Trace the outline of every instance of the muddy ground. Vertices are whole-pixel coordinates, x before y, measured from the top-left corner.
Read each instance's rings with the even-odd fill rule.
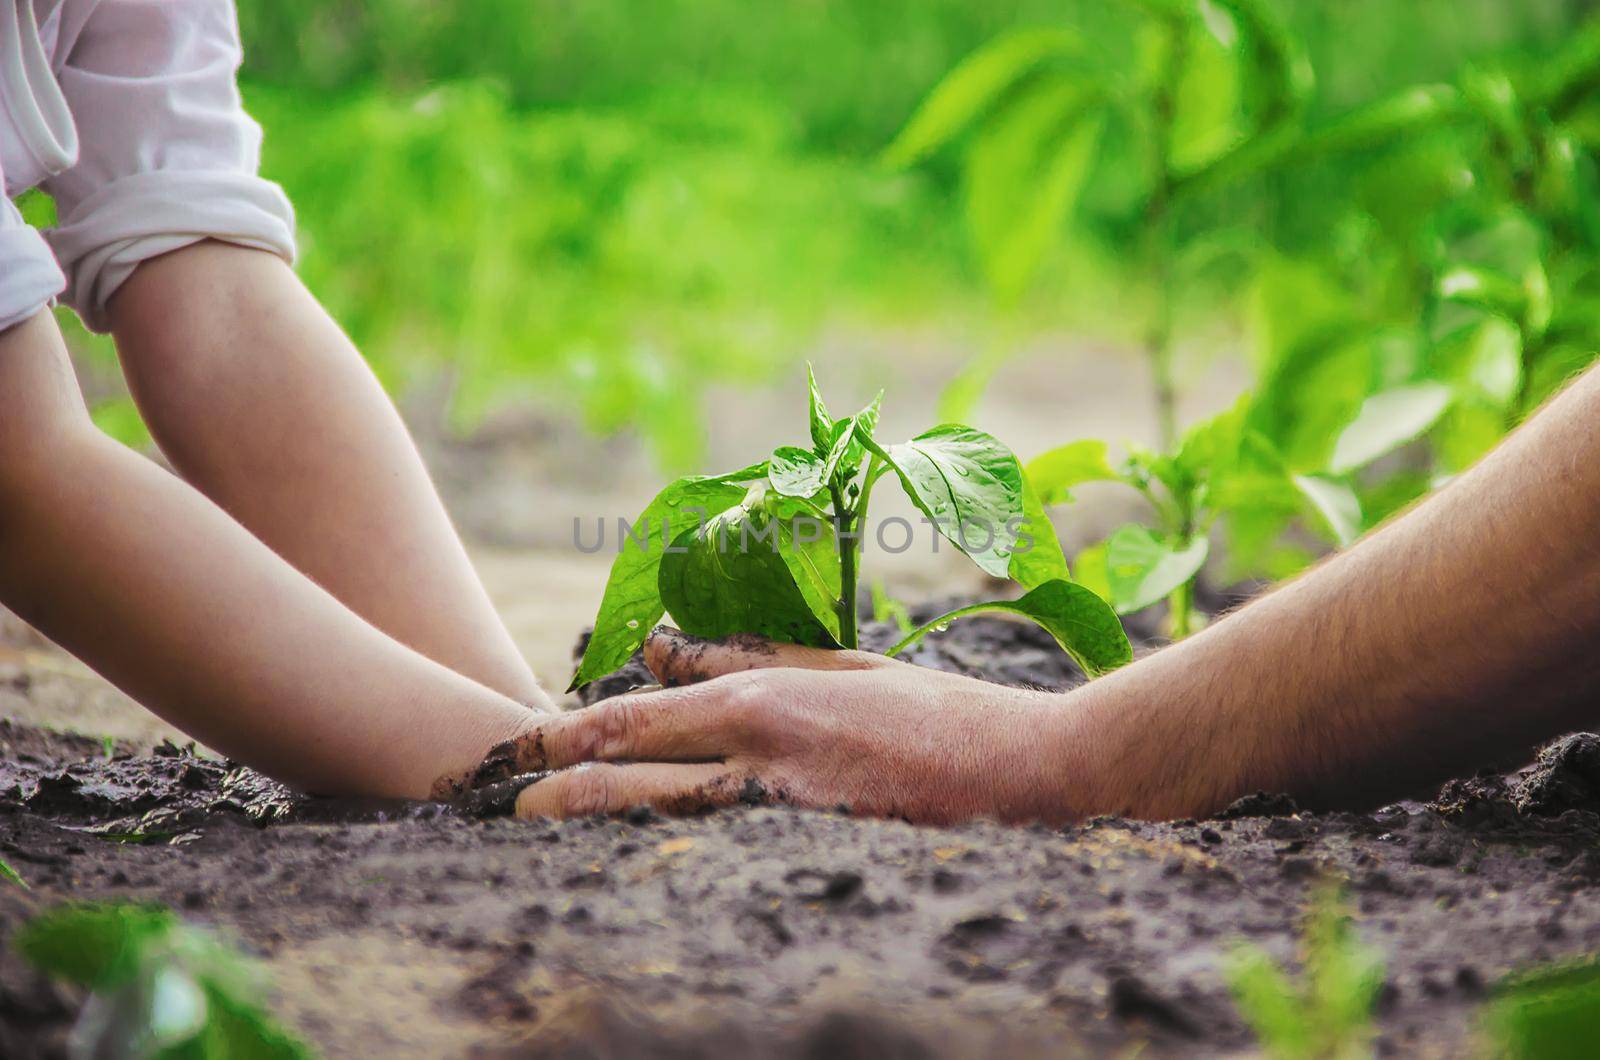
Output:
[[[1485,987],[1512,968],[1600,949],[1600,738],[1578,735],[1553,744],[1533,767],[1451,782],[1436,799],[1364,813],[1300,814],[1281,799],[1248,799],[1216,820],[1151,824],[1105,819],[1063,829],[971,825],[942,829],[761,806],[671,822],[642,811],[622,818],[537,823],[419,804],[355,804],[295,797],[253,773],[170,745],[139,751],[0,721],[0,852],[33,886],[0,886],[0,936],[34,912],[66,898],[157,900],[225,932],[262,957],[275,978],[274,1010],[330,1056],[850,1056],[1214,1055],[1251,1049],[1219,973],[1220,960],[1241,939],[1290,959],[1305,902],[1324,877],[1345,881],[1363,938],[1388,954],[1379,1046],[1388,1054],[1458,1056],[1468,1047]],[[1031,627],[978,618],[924,644],[916,661],[1013,681],[1062,686],[1077,679],[1059,652]],[[80,998],[40,981],[8,952],[0,960],[0,1057],[56,1056]]]

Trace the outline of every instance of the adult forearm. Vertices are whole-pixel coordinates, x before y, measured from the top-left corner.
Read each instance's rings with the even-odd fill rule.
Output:
[[[110,303],[114,332],[131,389],[158,443],[177,470],[264,542],[374,625],[431,658],[525,703],[550,706],[497,616],[452,526],[398,414],[353,346],[287,267],[271,254],[205,242],[142,264]]]
[[[1177,816],[1208,812],[1253,789],[1286,790],[1315,805],[1369,803],[1407,793],[1452,771],[1514,757],[1533,743],[1591,719],[1600,676],[1600,549],[1594,535],[1600,520],[1600,375],[1589,373],[1475,468],[1361,543],[1199,634],[1068,696],[1057,738],[1090,749],[1094,772],[1069,796],[1087,802],[1082,811]]]

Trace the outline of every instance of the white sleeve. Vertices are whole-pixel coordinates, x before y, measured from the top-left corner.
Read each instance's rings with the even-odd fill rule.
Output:
[[[63,291],[67,284],[49,248],[37,230],[27,224],[13,203],[0,193],[0,331],[31,317]],[[3,174],[0,174],[0,187],[3,187]]]
[[[236,16],[231,0],[100,0],[57,75],[79,130],[80,156],[76,165],[45,183],[57,204],[59,225],[45,234],[69,282],[63,300],[76,309],[91,329],[104,331],[106,302],[141,261],[209,237],[294,257],[293,212],[280,187],[257,176],[261,131],[243,110],[235,80],[241,56]]]

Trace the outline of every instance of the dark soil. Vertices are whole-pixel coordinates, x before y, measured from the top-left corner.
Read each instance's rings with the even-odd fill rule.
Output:
[[[1144,1056],[1213,1054],[1251,1047],[1218,970],[1230,947],[1247,940],[1292,960],[1304,905],[1325,878],[1344,882],[1364,940],[1387,953],[1388,978],[1380,1005],[1381,1048],[1402,1055],[1461,1055],[1487,985],[1514,968],[1600,949],[1600,737],[1580,733],[1551,744],[1529,768],[1451,781],[1432,803],[1405,803],[1369,813],[1299,813],[1285,796],[1254,795],[1210,821],[1151,824],[1104,819],[1073,828],[927,827],[778,808],[741,808],[681,821],[644,813],[554,824],[503,817],[504,798],[465,808],[303,799],[251,772],[167,746],[144,756],[0,722],[0,853],[33,887],[0,886],[0,935],[60,899],[159,900],[227,933],[265,959],[277,982],[276,1011],[331,1056],[653,1056],[916,1057],[1114,1054],[1142,1044]],[[1063,687],[1078,678],[1047,638],[1028,626],[978,618],[924,642],[913,661],[1020,683]],[[0,1057],[56,1056],[81,998],[36,978],[8,950],[0,958]]]

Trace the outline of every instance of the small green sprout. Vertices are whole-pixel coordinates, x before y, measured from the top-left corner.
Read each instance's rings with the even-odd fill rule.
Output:
[[[8,863],[4,859],[0,859],[0,879],[14,884],[29,890],[29,886],[21,875]]]
[[[1134,446],[1121,466],[1112,464],[1105,441],[1084,439],[1046,452],[1027,464],[1026,473],[1046,505],[1071,500],[1073,488],[1088,482],[1117,482],[1139,491],[1155,513],[1155,530],[1136,524],[1124,525],[1103,542],[1081,552],[1074,563],[1080,582],[1095,588],[1123,615],[1168,599],[1170,633],[1175,639],[1187,636],[1203,619],[1194,608],[1194,585],[1210,553],[1212,524],[1225,515],[1239,520],[1300,517],[1338,544],[1348,544],[1361,530],[1360,502],[1348,485],[1327,475],[1295,474],[1268,440],[1250,424],[1250,399],[1242,399],[1231,409],[1192,428],[1169,455]]]
[[[49,975],[92,991],[72,1032],[73,1055],[150,1057],[162,1060],[222,1060],[244,1056],[260,1060],[310,1060],[312,1050],[277,1024],[263,1007],[251,999],[260,995],[260,975],[246,960],[207,933],[184,924],[171,910],[150,904],[67,904],[37,917],[21,928],[14,945],[29,963]]]
[[[902,602],[889,595],[881,579],[875,579],[870,585],[874,622],[893,622],[903,636],[910,633],[916,628],[908,609]]]
[[[1600,960],[1592,957],[1585,960],[1542,968],[1512,976],[1496,986],[1484,1016],[1484,1027],[1494,1047],[1493,1055],[1515,1060],[1561,1060],[1592,1057],[1600,1037]]]
[[[1360,943],[1336,889],[1329,887],[1315,899],[1305,919],[1301,944],[1302,977],[1299,983],[1265,951],[1251,944],[1238,947],[1231,956],[1225,974],[1239,1010],[1254,1031],[1265,1053],[1276,1060],[1354,1060],[1371,1056],[1373,1007],[1384,982],[1384,963],[1381,953]]]
[[[1020,599],[992,601],[958,609],[910,631],[889,653],[894,655],[955,618],[986,610],[1024,615],[1045,627],[1089,676],[1127,663],[1132,652],[1119,619],[1097,594],[1071,580],[1065,556],[1016,456],[993,436],[961,424],[939,425],[903,443],[884,445],[875,436],[882,394],[854,416],[831,417],[812,376],[809,380],[810,446],[781,446],[762,462],[726,475],[684,477],[668,485],[619,537],[618,549],[591,638],[571,685],[574,689],[617,669],[640,647],[657,621],[667,612],[685,632],[713,638],[748,632],[791,643],[852,649],[858,646],[857,611],[863,543],[873,534],[866,517],[874,489],[886,476],[896,479],[929,525],[991,577],[1017,582],[1026,592]]]

